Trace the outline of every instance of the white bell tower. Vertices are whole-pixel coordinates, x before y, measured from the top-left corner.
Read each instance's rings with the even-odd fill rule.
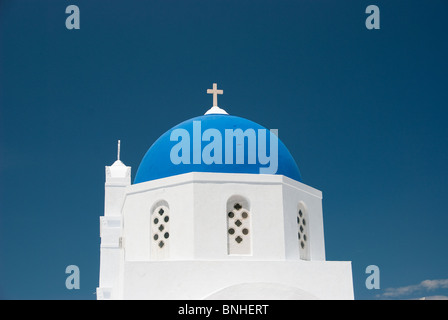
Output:
[[[99,288],[97,288],[97,295],[98,299],[106,299],[110,298],[111,291],[118,281],[119,270],[123,260],[122,238],[121,234],[122,226],[122,215],[121,211],[125,196],[125,188],[131,184],[131,167],[125,165],[120,159],[120,139],[118,142],[117,159],[112,165],[105,167],[106,178],[105,185],[105,191],[104,216],[100,217],[101,256],[100,261],[100,279]]]

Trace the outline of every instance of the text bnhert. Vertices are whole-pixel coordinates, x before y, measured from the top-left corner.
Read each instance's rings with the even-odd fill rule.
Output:
[[[190,306],[189,307],[187,303],[184,307],[179,307],[178,314],[181,315],[202,315],[208,318],[213,312],[219,313],[223,315],[252,315],[261,314],[266,315],[269,305],[260,305],[256,304],[242,305],[228,305],[224,304],[221,308],[205,307],[194,306]]]

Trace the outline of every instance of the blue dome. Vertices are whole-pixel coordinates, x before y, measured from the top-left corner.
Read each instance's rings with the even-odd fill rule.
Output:
[[[153,144],[146,153],[141,162],[134,181],[135,184],[157,179],[168,177],[191,172],[243,173],[248,174],[259,174],[261,168],[266,168],[270,166],[270,162],[263,161],[263,165],[259,160],[258,152],[259,144],[258,130],[263,129],[268,131],[265,138],[266,156],[270,155],[270,131],[258,124],[249,120],[239,117],[223,114],[210,114],[193,118],[183,122],[166,132],[157,140]],[[202,135],[207,129],[216,129],[220,132],[222,139],[222,164],[217,163],[205,164],[201,156],[200,164],[193,164],[193,142],[200,140]],[[253,129],[256,134],[256,158],[255,163],[249,163],[248,158],[248,138],[244,138],[244,160],[243,164],[236,164],[236,157],[237,153],[236,148],[237,143],[235,137],[233,140],[233,160],[231,165],[225,160],[225,129],[240,129],[245,132],[248,129]],[[278,166],[275,175],[283,175],[300,182],[302,181],[299,169],[294,159],[284,144],[278,138]],[[188,164],[184,163],[175,164],[172,160],[171,155],[173,147],[181,143],[182,138],[176,137],[171,140],[171,135],[175,129],[184,129],[176,132],[182,131],[189,134],[190,159]],[[200,121],[200,134],[195,138],[193,127],[195,121]],[[202,140],[201,145],[201,154],[205,147],[215,141],[210,139],[212,142]],[[183,149],[180,153],[175,153],[183,156]],[[211,154],[215,155],[213,151]]]

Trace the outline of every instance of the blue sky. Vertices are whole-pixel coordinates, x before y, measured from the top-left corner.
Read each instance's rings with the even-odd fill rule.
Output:
[[[121,161],[133,168],[133,178],[144,153],[159,136],[178,123],[204,113],[211,105],[211,97],[205,93],[215,81],[225,94],[219,97],[219,104],[231,114],[247,118],[269,128],[278,128],[280,137],[296,160],[305,183],[322,191],[327,260],[352,260],[355,295],[357,299],[406,299],[427,296],[448,296],[447,216],[448,181],[447,70],[448,46],[446,16],[448,4],[445,0],[415,1],[298,1],[191,0],[123,1],[0,0],[0,299],[94,299],[99,270],[99,218],[103,213],[105,167],[116,160],[116,140],[121,139]],[[65,287],[65,267],[74,264],[80,267],[82,289],[69,291]],[[377,5],[381,12],[381,30],[367,30],[365,8],[371,4]],[[76,4],[81,12],[80,30],[67,30],[65,7]],[[380,290],[367,290],[365,268],[373,264],[380,268]]]

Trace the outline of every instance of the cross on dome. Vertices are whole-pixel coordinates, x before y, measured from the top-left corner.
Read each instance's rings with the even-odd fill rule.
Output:
[[[218,98],[218,94],[222,95],[223,94],[223,90],[218,90],[217,87],[217,83],[213,83],[213,89],[207,89],[207,94],[213,94],[213,105],[205,114],[205,115],[210,114],[228,114],[225,110],[218,107],[218,101],[217,103]]]
[[[218,106],[217,99],[218,101],[217,95],[220,94],[222,95],[223,94],[223,90],[218,90],[217,87],[217,83],[213,83],[213,89],[207,89],[207,94],[213,94],[213,107],[218,107]]]

